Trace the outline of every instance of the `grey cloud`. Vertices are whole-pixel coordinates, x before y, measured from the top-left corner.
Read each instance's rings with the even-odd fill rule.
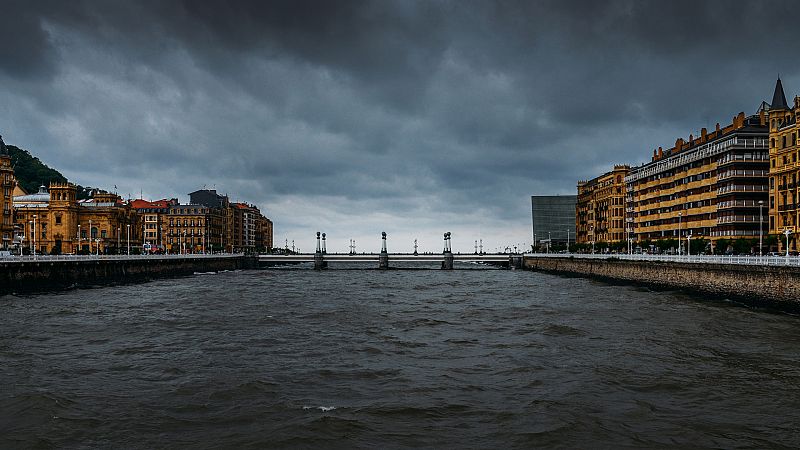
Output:
[[[490,230],[528,230],[528,195],[574,192],[576,180],[591,177],[615,164],[646,161],[652,149],[719,122],[725,124],[739,111],[752,112],[768,95],[779,71],[789,94],[800,91],[800,68],[791,56],[795,51],[792,27],[773,28],[775,18],[795,16],[800,8],[789,2],[768,1],[759,3],[614,1],[378,2],[369,0],[328,2],[186,1],[83,1],[73,2],[9,2],[0,38],[0,130],[7,142],[26,147],[82,184],[112,183],[155,197],[183,195],[205,184],[269,209],[279,235],[314,228],[310,221],[332,224],[346,211],[361,218],[355,232],[368,236],[381,223],[432,228],[453,225],[464,234]]]

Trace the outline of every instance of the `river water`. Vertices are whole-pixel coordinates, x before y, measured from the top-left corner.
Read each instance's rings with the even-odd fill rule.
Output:
[[[800,442],[800,318],[685,295],[528,272],[503,270],[405,271],[295,269],[227,272],[130,285],[74,290],[57,294],[0,297],[0,447],[191,448],[246,447],[392,448],[396,447],[479,448],[576,447],[794,447]]]

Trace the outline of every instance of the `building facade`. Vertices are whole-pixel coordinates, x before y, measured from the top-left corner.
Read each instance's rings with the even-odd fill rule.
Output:
[[[637,242],[673,238],[700,237],[713,241],[723,238],[755,237],[759,235],[759,206],[768,201],[768,184],[769,160],[767,116],[763,107],[758,114],[747,117],[742,113],[734,117],[731,124],[723,128],[718,124],[712,133],[702,128],[698,137],[690,135],[688,141],[679,137],[673,147],[665,151],[660,147],[654,151],[651,162],[631,169],[627,177],[626,216],[632,238]]]
[[[575,215],[576,243],[604,242],[619,242],[627,239],[626,226],[625,198],[626,188],[625,178],[631,169],[626,165],[615,165],[613,170],[591,180],[579,182],[577,186],[578,191]]]
[[[531,196],[532,212],[532,226],[533,246],[537,248],[547,242],[560,244],[574,241],[575,235],[575,214],[577,197],[573,195],[556,195],[552,196]]]
[[[168,215],[171,207],[178,204],[177,199],[164,199],[153,201],[149,201],[141,199],[136,199],[131,202],[131,206],[138,214],[143,227],[143,251],[150,253],[165,253],[167,248],[166,245],[166,234]]]
[[[791,109],[787,103],[781,82],[778,78],[769,111],[769,210],[769,233],[779,235],[788,231],[792,237],[798,233],[798,218],[800,198],[798,194],[798,181],[800,181],[800,163],[798,163],[798,130],[797,118],[800,113],[800,98],[795,97]],[[782,235],[778,241],[780,251],[786,251],[786,241]],[[789,250],[794,251],[798,249],[795,238],[789,240]]]
[[[224,210],[196,204],[172,204],[169,209],[166,228],[166,248],[168,253],[178,254],[201,253],[207,253],[222,250],[222,240],[224,232]]]
[[[11,158],[7,148],[0,135],[0,237],[0,250],[10,250],[13,246],[15,236],[15,232],[13,216],[13,195],[16,184]]]
[[[42,254],[72,254],[89,253],[93,254],[138,253],[141,246],[141,238],[139,218],[135,211],[117,195],[99,191],[90,199],[77,201],[77,187],[69,183],[51,183],[49,189],[42,186],[37,193],[13,197],[14,220],[22,235],[21,244],[25,252],[35,251]]]

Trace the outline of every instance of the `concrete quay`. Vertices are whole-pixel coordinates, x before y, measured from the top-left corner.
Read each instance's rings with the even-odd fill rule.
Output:
[[[56,256],[14,257],[0,260],[0,294],[42,292],[75,287],[144,281],[151,279],[184,276],[199,272],[212,272],[216,271],[257,268],[257,258],[238,254],[226,255],[164,255],[142,256]]]
[[[606,281],[644,285],[658,288],[681,290],[709,295],[715,298],[726,298],[751,306],[768,307],[790,312],[800,312],[800,262],[797,258],[719,257],[688,257],[684,256],[654,257],[631,255],[552,255],[530,254],[524,256],[524,268],[531,270],[556,274],[594,278]]]

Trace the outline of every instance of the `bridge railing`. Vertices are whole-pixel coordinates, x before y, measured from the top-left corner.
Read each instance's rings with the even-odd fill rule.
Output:
[[[651,261],[720,264],[752,265],[771,266],[800,266],[800,257],[796,256],[762,256],[740,255],[665,255],[643,254],[597,254],[557,253],[525,253],[526,257],[562,258],[591,259],[599,259],[606,260],[611,259],[641,261]]]

